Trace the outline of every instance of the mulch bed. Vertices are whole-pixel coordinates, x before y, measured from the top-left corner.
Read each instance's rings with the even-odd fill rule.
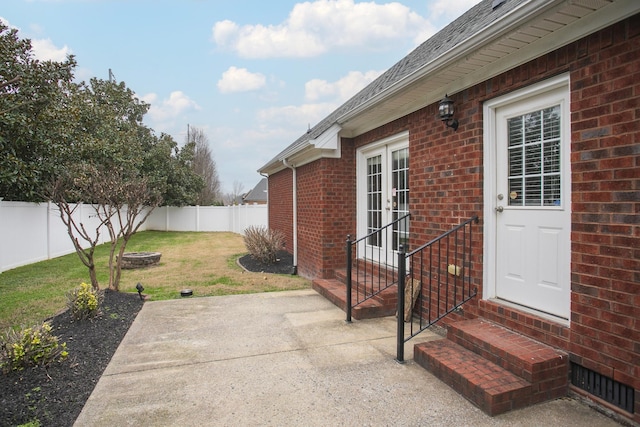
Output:
[[[102,309],[102,316],[91,320],[75,321],[67,310],[51,319],[52,331],[59,339],[59,343],[66,342],[69,355],[65,361],[54,364],[46,369],[40,367],[11,372],[5,375],[0,372],[0,426],[14,426],[38,420],[42,426],[72,426],[118,346],[143,305],[138,295],[106,290]]]
[[[285,251],[279,251],[277,254],[277,261],[273,264],[265,264],[257,260],[248,254],[238,259],[238,261],[242,267],[251,272],[259,272],[279,274],[297,274],[293,265],[293,256]]]
[[[106,290],[102,310],[102,315],[92,320],[75,321],[67,311],[61,313],[50,320],[54,333],[59,339],[59,343],[66,342],[69,355],[65,361],[45,368],[34,368],[17,371],[5,375],[0,372],[0,426],[16,426],[37,420],[41,426],[72,426],[120,343],[142,307],[143,303],[137,294],[115,292]],[[249,255],[240,258],[239,262],[247,271],[281,274],[294,274],[293,257],[285,251],[278,253],[278,262],[271,265],[262,264]]]

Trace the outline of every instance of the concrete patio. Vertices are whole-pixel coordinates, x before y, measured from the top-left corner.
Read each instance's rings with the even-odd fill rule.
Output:
[[[312,290],[286,292],[173,300],[146,303],[110,362],[76,422],[75,426],[284,426],[541,426],[617,426],[617,423],[571,398],[564,398],[490,418],[411,360],[414,343],[439,338],[437,334],[426,332],[405,345],[406,364],[395,362],[395,317],[345,323],[344,313]]]

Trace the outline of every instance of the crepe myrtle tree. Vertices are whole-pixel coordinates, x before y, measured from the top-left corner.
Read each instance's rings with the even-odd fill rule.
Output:
[[[50,199],[58,206],[60,214],[80,258],[89,269],[92,286],[99,289],[93,256],[101,231],[106,230],[110,239],[109,266],[109,289],[119,290],[121,274],[122,256],[130,239],[138,230],[154,209],[162,203],[165,195],[169,195],[175,203],[189,203],[201,188],[196,184],[201,183],[182,159],[182,152],[168,135],[163,135],[159,138],[141,122],[149,104],[143,103],[123,84],[93,78],[88,85],[80,83],[70,91],[74,127],[69,130],[68,150],[63,157],[65,167],[51,185]],[[97,219],[92,230],[88,230],[78,217],[76,210],[79,202],[90,204],[93,208]],[[175,196],[170,190],[175,187],[188,189]]]

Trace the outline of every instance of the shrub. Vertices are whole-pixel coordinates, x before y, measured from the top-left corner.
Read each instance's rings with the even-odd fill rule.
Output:
[[[59,344],[57,337],[52,334],[52,328],[50,324],[46,322],[39,326],[22,329],[18,331],[10,330],[0,339],[0,367],[5,373],[14,370],[21,370],[30,366],[47,366],[55,362],[64,360],[68,354],[66,350],[66,343]]]
[[[277,260],[277,252],[283,248],[284,242],[284,236],[280,231],[274,230],[261,226],[251,226],[244,230],[244,243],[249,253],[256,259],[265,264],[274,264]]]
[[[81,320],[93,318],[100,314],[100,307],[104,297],[102,292],[93,288],[90,284],[82,283],[79,288],[71,291],[67,295],[67,305],[73,317],[78,320]]]

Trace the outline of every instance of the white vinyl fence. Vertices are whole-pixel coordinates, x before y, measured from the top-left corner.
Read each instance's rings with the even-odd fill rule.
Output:
[[[203,232],[226,231],[242,234],[246,228],[252,225],[257,226],[268,226],[268,211],[266,205],[240,205],[238,206],[208,206],[172,207],[160,207],[155,209],[145,223],[147,230],[178,231],[199,231]]]
[[[66,227],[61,220],[57,206],[51,203],[36,203],[0,201],[0,272],[24,265],[68,254],[74,252],[73,245],[67,233]],[[268,210],[266,205],[244,205],[242,206],[207,207],[161,207],[155,209],[139,230],[184,231],[227,231],[241,234],[248,226],[268,226]],[[92,205],[79,205],[76,210],[77,223],[83,223],[86,229],[92,231],[96,229],[99,223]],[[106,228],[101,230],[100,243],[109,242],[109,236]]]

